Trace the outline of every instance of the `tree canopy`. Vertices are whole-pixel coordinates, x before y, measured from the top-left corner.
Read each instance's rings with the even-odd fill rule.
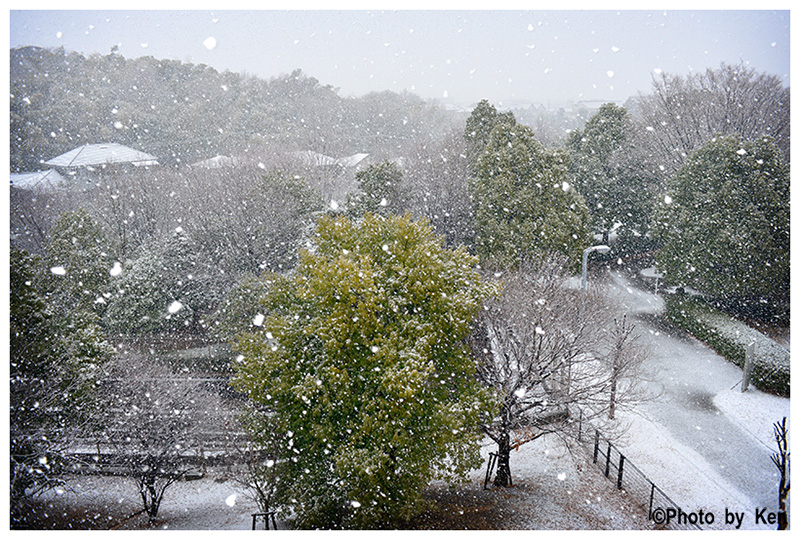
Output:
[[[764,138],[748,141],[736,136],[714,138],[699,149],[673,177],[655,218],[654,230],[662,244],[657,260],[660,269],[673,284],[690,286],[708,295],[719,297],[773,297],[789,294],[789,168],[784,162],[780,151],[770,139]]]
[[[411,93],[376,92],[356,99],[338,96],[338,90],[297,69],[269,80],[238,73],[220,72],[207,65],[147,57],[128,59],[116,52],[86,56],[60,49],[25,47],[10,50],[10,163],[12,171],[36,170],[39,163],[86,143],[117,142],[155,155],[162,164],[190,163],[221,154],[241,153],[265,143],[281,143],[300,150],[313,150],[338,157],[360,152],[374,152],[385,145],[397,149],[427,135],[434,137],[454,124],[451,114]]]
[[[567,139],[566,148],[569,153],[569,172],[578,190],[584,197],[591,214],[593,231],[606,234],[615,228],[622,227],[621,234],[640,235],[646,233],[652,206],[653,190],[646,176],[642,177],[631,162],[635,153],[631,151],[633,125],[627,109],[607,102],[589,120],[582,129],[573,130]]]
[[[503,266],[514,265],[532,254],[557,251],[579,262],[581,252],[589,243],[589,213],[583,198],[569,182],[566,153],[559,151],[548,151],[537,141],[531,127],[501,123],[492,132],[488,145],[478,161],[472,185],[476,228],[475,250],[483,260],[491,260]]]
[[[296,513],[298,527],[363,528],[402,523],[422,507],[421,489],[434,477],[456,477],[477,465],[478,415],[486,406],[466,344],[474,314],[493,287],[484,283],[475,269],[477,260],[463,249],[447,250],[424,222],[414,222],[409,216],[385,218],[368,214],[359,222],[325,216],[319,219],[314,247],[301,252],[299,265],[292,276],[269,275],[269,292],[260,300],[263,311],[253,321],[252,330],[239,335],[236,385],[267,411],[274,430],[281,435],[283,454],[274,465],[281,468],[279,493],[283,504]]]

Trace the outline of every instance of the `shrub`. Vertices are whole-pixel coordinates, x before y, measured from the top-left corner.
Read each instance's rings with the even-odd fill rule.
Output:
[[[751,379],[754,385],[761,390],[788,398],[790,394],[790,363],[789,352],[783,347],[754,329],[709,306],[699,298],[676,294],[667,298],[667,316],[674,323],[688,331],[698,339],[706,343],[720,354],[736,365],[743,368],[745,364],[746,346],[750,343],[755,343],[755,353]]]

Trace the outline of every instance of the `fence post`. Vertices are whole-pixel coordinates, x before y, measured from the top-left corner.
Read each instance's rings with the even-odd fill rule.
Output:
[[[648,519],[652,520],[652,515],[653,505],[654,493],[655,485],[651,480],[651,491],[650,495],[649,504]]]
[[[625,458],[620,452],[620,457],[618,470],[617,487],[620,491],[622,488],[623,470]]]
[[[597,462],[599,446],[599,432],[600,431],[596,430],[594,447],[593,458],[593,463],[596,464]]]
[[[489,456],[489,460],[487,464],[487,470],[484,485],[484,490],[489,483],[497,458],[497,454],[490,451]]]
[[[743,371],[743,380],[741,386],[741,392],[745,392],[748,388],[750,382],[753,364],[755,353],[755,342],[750,342],[745,348],[745,363]]]
[[[610,468],[611,443],[609,440],[608,444],[606,457],[605,474],[606,478],[610,477],[609,476]]]

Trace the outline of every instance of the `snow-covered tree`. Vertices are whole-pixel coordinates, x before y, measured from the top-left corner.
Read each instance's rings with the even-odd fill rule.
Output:
[[[385,161],[385,162],[370,166],[356,173],[356,178],[360,191],[350,197],[347,205],[349,213],[356,218],[360,218],[366,212],[387,216],[391,214],[400,214],[405,206],[406,198],[403,182],[403,172],[395,162]]]
[[[208,257],[185,231],[177,229],[165,238],[149,242],[137,250],[135,258],[120,266],[110,282],[113,291],[106,314],[106,319],[111,327],[125,334],[180,329],[198,330],[201,315],[210,311],[223,296],[223,292],[217,286],[218,282],[214,279],[215,269]]]
[[[582,250],[589,244],[589,213],[583,198],[569,182],[566,154],[560,151],[549,152],[536,139],[531,129],[526,126],[501,123],[492,131],[488,145],[478,160],[472,186],[476,231],[475,250],[484,261],[490,261],[502,267],[512,266],[529,257],[546,252],[557,252],[567,255],[573,261],[579,261]]]
[[[653,189],[630,163],[631,153],[631,134],[632,126],[629,114],[625,108],[609,103],[603,105],[582,129],[572,131],[567,140],[566,147],[569,153],[569,173],[576,188],[583,196],[591,213],[593,232],[607,235],[615,227],[620,235],[644,235],[647,231],[647,226],[652,207]]]
[[[472,165],[476,162],[485,149],[489,142],[492,131],[497,125],[504,124],[511,126],[516,125],[516,120],[512,112],[499,113],[496,108],[484,99],[478,103],[466,121],[463,137],[467,144],[467,156],[468,162]]]
[[[177,375],[157,359],[127,350],[122,352],[109,367],[107,374],[99,386],[99,402],[103,405],[94,418],[96,444],[112,453],[127,475],[134,480],[142,502],[142,507],[152,521],[156,518],[167,489],[193,469],[207,434],[223,428],[224,411],[221,407],[219,397],[203,387],[202,380]]]
[[[662,246],[657,256],[658,265],[668,281],[676,285],[687,285],[713,297],[746,300],[765,298],[779,299],[789,297],[789,168],[783,161],[781,153],[770,139],[745,140],[736,136],[714,138],[697,151],[670,181],[669,188],[658,208],[654,225],[655,232]]]
[[[44,290],[46,301],[51,310],[62,315],[70,311],[78,309],[100,313],[103,303],[98,301],[106,291],[110,271],[113,262],[109,242],[101,225],[84,209],[64,212],[50,230],[41,261],[41,285]]]
[[[686,76],[664,73],[654,78],[652,92],[639,97],[635,102],[636,144],[640,151],[638,155],[654,164],[656,173],[661,171],[664,177],[671,176],[702,146],[714,137],[734,135],[749,140],[771,137],[782,153],[785,161],[789,161],[790,109],[790,91],[781,82],[778,76],[757,72],[744,64],[730,65],[723,63],[719,68],[695,72]]]
[[[788,496],[790,489],[790,455],[788,441],[788,429],[786,423],[786,416],[780,421],[773,424],[774,436],[779,451],[772,454],[771,458],[777,469],[780,476],[778,488],[779,509],[778,516],[778,530],[785,530],[788,528],[787,505]]]
[[[201,247],[213,260],[218,261],[219,270],[227,276],[237,277],[246,274],[257,275],[266,270],[279,272],[291,269],[296,262],[297,249],[302,243],[304,236],[313,226],[313,215],[323,209],[322,197],[304,178],[287,172],[271,171],[266,174],[259,168],[204,175],[198,179],[191,195],[195,210],[189,218],[192,234]]]
[[[404,176],[409,187],[409,211],[428,220],[436,233],[444,237],[447,247],[455,247],[461,245],[471,246],[474,240],[474,230],[468,168],[469,164],[466,153],[466,142],[461,131],[453,130],[439,140],[419,145],[404,161]]]
[[[12,250],[10,258],[10,422],[11,494],[12,518],[28,498],[57,484],[60,468],[66,458],[66,451],[72,434],[79,432],[94,412],[96,383],[102,375],[102,369],[115,352],[106,339],[98,323],[97,314],[79,308],[64,314],[50,311],[39,289],[40,274],[35,271],[36,261],[20,250]]]
[[[571,435],[570,422],[580,416],[586,421],[604,421],[611,410],[641,397],[633,391],[636,387],[636,366],[644,359],[643,352],[631,339],[630,334],[614,332],[611,317],[613,312],[601,292],[589,289],[582,298],[581,290],[566,286],[568,262],[563,256],[548,256],[536,263],[525,263],[517,270],[502,274],[503,289],[501,294],[487,300],[471,339],[471,345],[477,364],[478,378],[492,393],[499,406],[498,414],[483,417],[481,428],[499,446],[495,485],[508,486],[511,478],[510,462],[511,450],[549,433]]]
[[[282,504],[294,512],[297,527],[362,528],[396,525],[413,516],[423,505],[421,490],[434,477],[457,478],[477,464],[478,417],[486,397],[478,382],[466,344],[474,314],[493,287],[483,282],[475,268],[477,260],[462,249],[446,250],[427,224],[404,217],[384,217],[368,214],[359,222],[324,215],[319,219],[313,247],[301,252],[296,272],[289,276],[269,275],[270,290],[261,300],[262,311],[252,322],[251,330],[238,336],[235,386],[272,412],[273,429],[285,441],[278,460],[280,482],[277,492]]]

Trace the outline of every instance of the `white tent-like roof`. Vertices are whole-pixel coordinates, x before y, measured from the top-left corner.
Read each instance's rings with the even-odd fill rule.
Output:
[[[358,153],[351,156],[347,157],[340,158],[336,161],[340,164],[345,167],[354,167],[358,165],[364,159],[370,155],[366,153]]]
[[[98,166],[110,163],[129,163],[137,166],[154,165],[158,164],[156,157],[116,143],[104,143],[102,144],[87,144],[44,162],[48,165],[62,167],[75,167]]]
[[[47,170],[34,172],[10,174],[11,185],[16,188],[23,189],[53,189],[66,181],[56,170]]]

